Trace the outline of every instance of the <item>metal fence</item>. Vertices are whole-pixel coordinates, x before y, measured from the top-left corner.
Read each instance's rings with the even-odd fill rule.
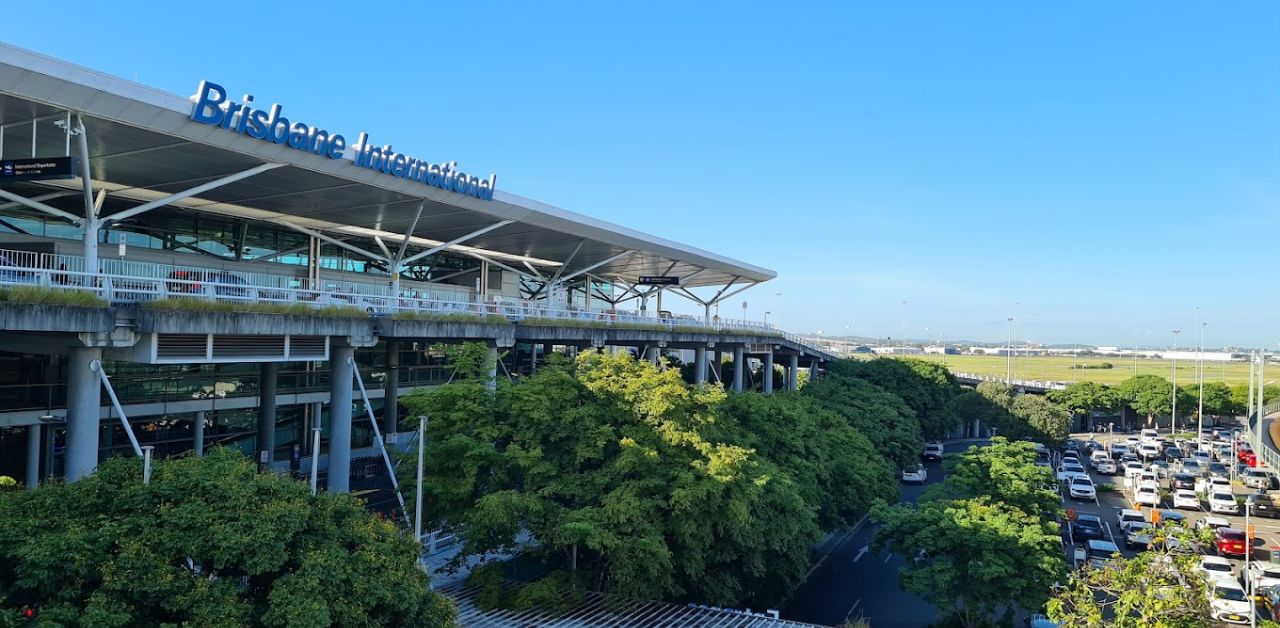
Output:
[[[1280,402],[1274,402],[1263,406],[1260,412],[1256,412],[1248,418],[1248,439],[1255,452],[1259,452],[1264,463],[1271,469],[1280,469],[1280,454],[1268,433],[1259,431],[1257,422],[1264,419],[1269,415],[1280,411]]]

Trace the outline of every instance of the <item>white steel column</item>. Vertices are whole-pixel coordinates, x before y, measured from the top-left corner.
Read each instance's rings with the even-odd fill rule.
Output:
[[[37,423],[27,426],[26,433],[26,450],[27,454],[26,469],[26,484],[28,488],[33,490],[39,486],[40,468],[41,438],[42,426]]]
[[[743,392],[744,388],[745,353],[743,347],[739,346],[733,349],[734,370],[733,389],[736,392]]]
[[[704,384],[707,380],[707,368],[706,347],[700,346],[695,349],[695,384]]]

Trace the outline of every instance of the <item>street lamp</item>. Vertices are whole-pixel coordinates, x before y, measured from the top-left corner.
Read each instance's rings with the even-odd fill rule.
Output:
[[[770,311],[765,311],[764,316],[764,321],[763,321],[766,326],[768,325],[768,318],[771,313]]]
[[[1012,329],[1013,317],[1009,316],[1007,319],[1007,371],[1006,382],[1008,386],[1012,387]]]
[[[1204,336],[1206,323],[1201,323],[1198,353],[1198,360],[1199,364],[1198,371],[1198,386],[1199,390],[1198,395],[1198,408],[1197,439],[1203,441],[1203,404],[1204,382],[1203,372],[1204,370],[1204,361],[1203,357],[1204,347]],[[1198,306],[1197,308],[1197,319],[1198,317]]]
[[[782,309],[781,304],[782,292],[779,291],[775,293],[776,299],[776,311],[778,312],[776,320],[777,324],[781,326]]]
[[[1176,370],[1177,356],[1177,339],[1181,330],[1176,329],[1172,330],[1173,338],[1173,347],[1171,355],[1172,359],[1172,408],[1171,425],[1172,433],[1177,433],[1177,417],[1176,413],[1177,405],[1177,374]]]

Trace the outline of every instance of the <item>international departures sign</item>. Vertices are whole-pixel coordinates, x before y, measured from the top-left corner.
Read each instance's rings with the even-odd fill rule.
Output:
[[[75,178],[75,160],[70,157],[51,157],[47,158],[17,159],[0,161],[0,180],[41,180]]]
[[[190,118],[196,122],[232,131],[247,136],[334,159],[342,159],[348,149],[346,138],[340,134],[330,134],[327,130],[283,117],[282,105],[273,103],[269,109],[254,109],[252,94],[245,94],[242,103],[231,102],[224,87],[208,81],[200,81]],[[361,132],[353,146],[355,165],[397,177],[486,200],[492,200],[496,185],[496,174],[483,179],[458,170],[456,162],[433,164],[394,151],[391,144],[376,146],[369,143],[368,133]]]

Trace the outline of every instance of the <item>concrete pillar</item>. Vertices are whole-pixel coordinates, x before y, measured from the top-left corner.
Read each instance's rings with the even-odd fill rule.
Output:
[[[202,410],[195,412],[192,428],[193,436],[192,449],[196,457],[202,457],[204,450],[204,435],[206,412]]]
[[[278,366],[275,362],[260,363],[260,385],[257,444],[259,453],[258,460],[260,465],[264,468],[274,460],[275,436],[277,412],[277,384]]]
[[[549,343],[543,343],[542,348],[542,354],[544,359],[553,354],[554,350],[553,344]]]
[[[306,437],[306,444],[305,449],[312,455],[317,455],[319,452],[314,452],[310,449],[313,445],[311,433],[311,429],[322,427],[323,406],[322,402],[314,402],[310,404],[308,430],[304,433]]]
[[[819,375],[819,371],[820,361],[816,360],[811,361],[810,368],[810,382],[817,382]]]
[[[354,365],[350,361],[354,355],[354,347],[333,346],[331,350],[330,364],[331,372],[330,415],[330,446],[328,468],[328,493],[348,493],[351,467],[352,404],[354,377]]]
[[[734,370],[733,385],[734,392],[743,392],[744,388],[744,379],[745,357],[744,348],[740,346],[733,349]]]
[[[90,363],[101,360],[101,349],[81,346],[71,347],[68,360],[67,411],[67,431],[64,470],[66,481],[72,482],[90,474],[96,469],[98,460],[100,421],[99,410],[101,403],[101,385],[98,374],[90,369]]]
[[[485,386],[490,392],[496,391],[498,360],[498,352],[496,346],[491,346],[487,348],[486,359],[486,366],[487,370]]]
[[[42,427],[39,423],[27,426],[26,433],[26,451],[27,455],[26,468],[26,483],[28,488],[33,490],[38,487],[40,476],[40,457],[42,441],[41,437]]]
[[[386,341],[386,375],[384,383],[384,402],[382,422],[382,432],[389,435],[397,433],[398,427],[398,400],[401,341]]]
[[[707,363],[706,348],[700,346],[695,349],[694,355],[695,369],[695,384],[704,384],[707,380]]]
[[[713,358],[711,364],[711,368],[713,369],[716,382],[723,384],[724,382],[723,371],[722,367],[723,361],[723,356],[721,350],[715,350],[713,353]]]
[[[799,359],[799,355],[791,355],[789,358],[789,365],[787,371],[787,389],[790,391],[794,391],[798,389]]]
[[[656,366],[660,363],[660,349],[655,345],[646,347],[644,355],[644,359],[650,362]]]
[[[974,419],[973,423],[973,427],[972,438],[979,438],[981,433],[981,425],[980,420]]]
[[[529,346],[530,356],[529,354],[530,370],[530,375],[536,374],[537,370],[538,356],[538,351],[539,347],[537,343],[531,343]]]
[[[772,394],[773,390],[774,362],[774,357],[772,349],[765,353],[762,371],[762,393],[767,395]]]

